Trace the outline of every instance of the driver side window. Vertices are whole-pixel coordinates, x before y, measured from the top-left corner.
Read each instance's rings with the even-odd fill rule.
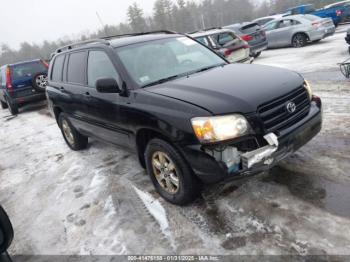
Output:
[[[88,85],[91,87],[95,87],[96,83],[96,81],[100,78],[113,78],[119,82],[119,76],[111,61],[107,55],[104,51],[91,51],[89,52],[88,63]]]

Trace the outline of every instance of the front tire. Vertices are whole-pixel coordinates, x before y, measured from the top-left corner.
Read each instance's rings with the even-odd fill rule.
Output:
[[[200,193],[200,183],[191,170],[186,161],[173,146],[161,139],[153,139],[148,143],[145,154],[146,169],[156,189],[161,196],[169,202],[176,205],[185,205],[193,201]]]
[[[59,116],[58,122],[63,136],[67,144],[72,150],[77,151],[82,150],[86,148],[88,144],[88,137],[81,134],[75,129],[69,120],[63,112]]]
[[[304,47],[307,43],[307,37],[306,35],[302,33],[297,33],[299,34],[294,35],[292,39],[292,43],[293,47],[298,48]]]

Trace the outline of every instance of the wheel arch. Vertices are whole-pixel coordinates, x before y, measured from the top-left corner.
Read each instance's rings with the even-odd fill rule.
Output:
[[[165,135],[158,131],[153,129],[147,128],[142,128],[137,131],[135,139],[138,157],[140,163],[143,168],[146,168],[146,165],[144,155],[147,145],[149,141],[155,138],[158,138],[164,140],[169,143],[172,144],[171,139]]]
[[[56,106],[53,107],[53,111],[57,124],[58,122],[58,118],[60,114],[60,113],[64,112],[63,111],[60,107]]]
[[[291,44],[293,44],[293,39],[297,34],[301,34],[305,36],[306,36],[307,41],[310,41],[310,37],[308,33],[304,31],[298,31],[294,33],[293,34],[291,40]]]

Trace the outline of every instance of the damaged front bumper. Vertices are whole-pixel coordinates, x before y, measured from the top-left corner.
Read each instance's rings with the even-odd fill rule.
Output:
[[[277,134],[271,133],[264,136],[266,145],[250,151],[242,153],[236,148],[234,144],[223,147],[219,151],[208,150],[200,146],[189,146],[181,149],[185,157],[188,161],[197,177],[205,183],[215,183],[223,181],[236,179],[252,175],[266,171],[293,153],[308,142],[320,132],[322,125],[322,112],[321,105],[313,102],[309,114],[305,118],[286,130],[281,131]]]

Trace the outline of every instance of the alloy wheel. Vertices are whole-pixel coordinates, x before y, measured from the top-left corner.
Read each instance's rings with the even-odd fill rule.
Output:
[[[70,126],[67,121],[67,120],[64,119],[62,122],[62,129],[65,137],[70,145],[73,145],[74,143],[74,137]]]
[[[38,87],[43,88],[41,89],[45,89],[47,85],[47,76],[43,75],[38,75],[40,76],[37,76],[36,80],[35,80]]]
[[[176,194],[179,190],[179,178],[177,174],[178,174],[175,164],[173,162],[167,154],[163,152],[158,151],[153,154],[152,159],[152,164],[153,172],[160,186],[167,192],[171,194]]]

